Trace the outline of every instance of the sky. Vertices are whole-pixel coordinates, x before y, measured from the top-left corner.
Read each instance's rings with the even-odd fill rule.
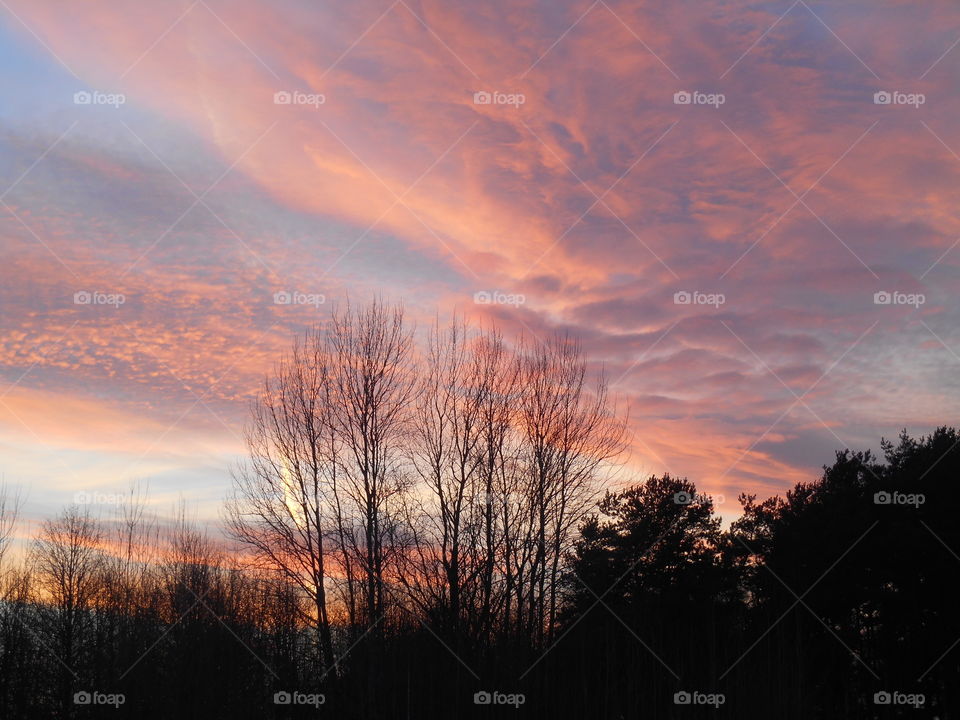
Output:
[[[402,301],[419,327],[455,312],[539,339],[559,330],[581,338],[593,369],[604,372],[630,421],[630,444],[620,477],[665,472],[687,477],[725,502],[720,512],[735,516],[740,491],[766,497],[816,476],[840,448],[878,448],[880,438],[956,423],[960,399],[960,222],[955,215],[960,193],[960,7],[953,1],[629,2],[622,0],[358,0],[351,2],[192,0],[63,3],[50,0],[0,0],[0,478],[27,494],[26,515],[40,518],[79,498],[104,503],[135,480],[148,483],[155,503],[170,506],[183,496],[201,518],[215,519],[243,448],[242,428],[259,381],[296,334],[325,317],[335,303],[379,296]]]

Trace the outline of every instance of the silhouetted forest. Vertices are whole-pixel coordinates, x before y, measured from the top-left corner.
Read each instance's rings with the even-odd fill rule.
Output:
[[[713,501],[689,479],[665,476],[630,479],[614,472],[627,444],[626,418],[612,403],[603,377],[591,378],[579,344],[564,336],[507,343],[498,333],[455,321],[417,342],[400,308],[378,303],[335,312],[329,322],[300,338],[264,380],[245,431],[250,457],[236,468],[220,531],[195,526],[184,506],[171,522],[152,515],[143,486],[119,497],[109,513],[74,504],[43,524],[24,554],[9,553],[17,519],[18,498],[0,492],[0,717],[5,718],[542,718],[960,718],[960,630],[954,578],[960,573],[960,531],[952,494],[960,466],[960,432],[943,426],[928,436],[882,442],[882,456],[842,449],[821,477],[765,500],[742,494],[740,518],[724,528]]]

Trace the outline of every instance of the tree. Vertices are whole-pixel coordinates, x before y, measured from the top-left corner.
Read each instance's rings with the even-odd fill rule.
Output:
[[[419,610],[432,616],[450,635],[490,636],[494,606],[502,605],[502,598],[495,597],[495,571],[504,567],[502,552],[508,545],[508,496],[515,469],[507,448],[511,429],[511,401],[516,400],[515,361],[507,354],[501,338],[493,331],[477,331],[456,318],[447,329],[436,325],[431,332],[412,407],[411,433],[406,445],[410,464],[424,491],[411,493],[406,522],[412,539],[403,556],[407,570],[400,578]]]
[[[319,667],[332,667],[335,662],[327,596],[329,542],[333,532],[343,529],[336,484],[339,462],[332,418],[331,378],[323,335],[313,330],[295,343],[290,353],[278,362],[272,377],[267,378],[252,409],[252,420],[245,431],[250,461],[235,474],[234,494],[225,507],[230,533],[250,550],[256,565],[279,572],[309,597],[314,612],[310,621],[317,630]]]
[[[406,482],[400,464],[400,441],[407,425],[408,405],[413,389],[410,334],[405,326],[402,309],[375,302],[363,308],[335,311],[327,327],[311,329],[279,362],[257,397],[246,433],[250,459],[234,476],[234,492],[227,505],[227,523],[232,535],[251,551],[257,567],[278,571],[311,600],[322,669],[336,665],[331,627],[331,614],[345,610],[348,627],[373,627],[384,617],[387,579],[397,548],[397,513]],[[331,607],[330,588],[336,588],[340,607]]]
[[[55,519],[44,522],[33,549],[33,563],[36,573],[37,601],[40,605],[41,632],[59,665],[59,698],[63,713],[70,716],[74,681],[79,679],[78,668],[89,667],[93,648],[91,611],[102,587],[103,553],[102,548],[103,530],[86,509],[70,505]]]
[[[412,341],[401,306],[389,307],[381,301],[376,301],[358,310],[348,305],[343,311],[334,311],[325,337],[330,366],[332,432],[338,447],[343,480],[338,502],[351,505],[345,512],[355,521],[343,534],[344,552],[352,555],[363,577],[363,624],[372,629],[382,620],[386,611],[385,598],[388,576],[398,544],[391,541],[396,538],[400,500],[408,484],[401,467],[401,445],[409,426],[409,405],[415,386],[411,353]]]
[[[0,480],[0,581],[1,583],[6,569],[4,562],[17,522],[22,505],[22,499],[19,493],[12,493],[4,483]]]
[[[584,522],[570,567],[571,581],[575,589],[573,607],[589,606],[598,595],[611,592],[613,602],[618,604],[644,601],[659,597],[668,598],[671,603],[708,598],[722,598],[724,588],[717,582],[723,569],[723,541],[719,519],[715,514],[711,498],[699,495],[694,484],[687,480],[664,475],[649,478],[646,482],[619,492],[607,492],[598,505],[600,515],[593,515]]]
[[[517,609],[527,614],[518,616],[520,626],[541,644],[545,631],[548,637],[553,634],[556,620],[560,565],[566,552],[570,550],[572,533],[595,501],[597,472],[603,463],[616,457],[622,451],[625,422],[611,412],[605,379],[600,376],[592,390],[587,385],[586,364],[580,344],[569,337],[556,335],[547,344],[521,345],[519,353],[519,385],[521,389],[517,421],[521,438],[521,460],[525,481],[521,488],[525,528],[524,549],[517,567],[518,590]]]
[[[777,618],[792,609],[790,624],[782,623],[774,639],[783,643],[803,643],[804,650],[777,680],[784,687],[799,676],[809,679],[817,693],[795,691],[812,705],[808,712],[825,713],[842,706],[850,715],[871,710],[864,688],[882,681],[886,686],[924,692],[946,718],[958,702],[952,679],[960,669],[958,661],[944,650],[942,638],[960,636],[960,624],[954,611],[951,569],[960,538],[953,516],[952,492],[960,466],[960,433],[943,427],[917,440],[902,432],[898,443],[882,440],[883,461],[868,451],[840,451],[818,480],[798,484],[784,495],[757,502],[754,496],[742,496],[743,516],[731,526],[731,537],[745,572],[745,588],[750,597],[754,631],[759,635]],[[802,607],[795,602],[797,596],[804,598]],[[744,673],[755,671],[746,663]]]

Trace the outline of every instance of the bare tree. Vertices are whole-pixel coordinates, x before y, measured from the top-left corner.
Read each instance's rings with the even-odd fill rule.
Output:
[[[44,522],[34,546],[33,559],[39,595],[36,599],[41,609],[41,630],[61,666],[60,696],[65,715],[69,715],[73,682],[76,677],[76,668],[87,659],[91,648],[91,611],[102,586],[103,552],[103,532],[99,523],[90,515],[89,510],[70,505],[55,519]]]
[[[0,481],[0,715],[5,715],[10,696],[27,685],[29,671],[24,665],[32,644],[26,617],[30,599],[30,573],[28,568],[9,567],[8,552],[22,506],[22,499],[19,492],[12,492],[8,486]]]
[[[22,498],[19,492],[11,492],[4,483],[0,480],[0,580],[2,580],[5,569],[4,562],[22,506]]]
[[[479,630],[484,640],[488,642],[495,618],[502,610],[508,626],[514,582],[511,566],[515,550],[517,449],[516,436],[513,432],[514,405],[519,397],[518,373],[519,365],[515,356],[506,346],[502,337],[494,328],[483,331],[473,346],[473,364],[478,386],[478,403],[481,422],[480,463],[479,469],[482,486],[482,537],[479,554],[482,559],[480,590]]]
[[[601,376],[591,391],[586,382],[586,365],[581,346],[569,337],[556,335],[549,343],[520,347],[520,384],[523,389],[518,421],[522,435],[524,465],[527,482],[525,486],[525,546],[519,567],[524,584],[520,589],[526,608],[525,628],[542,642],[542,633],[551,634],[556,620],[559,568],[564,554],[570,549],[572,532],[596,499],[596,473],[603,463],[617,456],[622,451],[625,423],[611,412],[605,379]]]
[[[405,486],[399,451],[413,387],[409,333],[401,309],[376,302],[361,309],[335,311],[327,327],[311,330],[283,357],[260,391],[246,435],[250,459],[235,475],[234,492],[227,505],[227,523],[232,535],[250,550],[259,567],[279,571],[311,600],[322,666],[335,666],[331,615],[345,616],[348,627],[377,624],[384,613],[388,566],[397,553],[395,535],[399,497]]]
[[[148,512],[148,485],[144,482],[132,482],[115,507],[112,520],[104,534],[106,551],[103,556],[101,569],[102,585],[94,612],[99,644],[101,648],[101,664],[107,668],[116,668],[118,673],[127,668],[143,654],[155,639],[150,625],[159,621],[157,563],[159,559],[160,536],[157,522]]]
[[[314,615],[310,620],[317,630],[321,667],[333,666],[334,661],[327,596],[328,563],[327,541],[333,532],[343,532],[342,516],[335,498],[338,467],[337,443],[333,440],[331,381],[323,336],[313,330],[295,343],[290,353],[279,361],[272,377],[267,378],[252,411],[253,418],[245,433],[250,453],[250,461],[235,474],[234,494],[227,505],[227,522],[232,535],[249,549],[260,566],[279,571],[311,600]]]
[[[348,305],[344,310],[334,312],[326,338],[326,345],[330,358],[331,397],[334,435],[341,448],[342,481],[340,498],[352,506],[343,512],[355,519],[357,533],[350,527],[344,534],[345,552],[352,553],[363,576],[363,621],[369,628],[379,622],[385,613],[386,576],[397,551],[396,543],[390,541],[396,533],[400,497],[407,485],[401,465],[403,434],[408,427],[409,405],[415,387],[411,353],[412,340],[400,306],[389,307],[380,300],[357,310]]]
[[[477,330],[456,316],[449,326],[434,325],[422,355],[416,357],[402,308],[378,302],[357,308],[347,306],[296,342],[263,383],[247,431],[250,458],[238,471],[225,518],[232,535],[246,547],[255,566],[297,587],[312,608],[301,619],[314,627],[321,668],[339,668],[333,642],[342,630],[379,637],[392,610],[405,608],[388,600],[399,589],[413,605],[412,617],[435,624],[457,642],[486,648],[498,633],[540,645],[554,633],[560,604],[561,571],[578,525],[595,499],[599,473],[622,448],[624,424],[611,406],[603,376],[590,383],[582,348],[568,337],[556,336],[547,344],[519,343],[511,348],[495,330]]]
[[[622,446],[624,424],[611,407],[602,375],[591,387],[581,347],[567,337],[557,336],[548,344],[530,346],[522,342],[511,352],[496,331],[477,332],[456,319],[448,329],[433,328],[420,370],[411,428],[406,445],[418,489],[409,495],[407,522],[412,537],[403,557],[408,570],[401,579],[421,612],[436,615],[454,632],[468,630],[481,638],[489,637],[495,615],[505,631],[510,628],[539,642],[553,631],[557,614],[561,564],[580,520],[595,501],[597,475],[603,463],[617,455]]]
[[[483,406],[486,390],[478,362],[472,355],[470,329],[457,319],[444,331],[437,325],[432,329],[414,404],[414,416],[408,446],[412,467],[425,489],[425,499],[418,493],[413,495],[415,511],[407,516],[414,540],[408,558],[414,560],[413,571],[405,581],[426,611],[439,611],[448,630],[457,634],[466,614],[477,624],[473,616],[484,565],[481,553],[482,523],[487,504],[484,484],[482,480],[484,429]]]

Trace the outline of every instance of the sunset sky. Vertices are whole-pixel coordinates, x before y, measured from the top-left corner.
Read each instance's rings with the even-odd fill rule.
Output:
[[[397,0],[342,2],[215,0],[76,2],[0,0],[0,478],[27,491],[30,518],[53,513],[80,492],[118,493],[134,479],[148,480],[155,501],[167,508],[182,494],[203,518],[215,518],[243,446],[240,435],[256,385],[291,339],[345,298],[402,300],[420,328],[455,311],[539,338],[559,328],[577,335],[630,413],[629,471],[681,474],[728,500],[721,511],[735,515],[739,491],[767,496],[817,474],[838,448],[878,448],[880,437],[957,422],[960,394],[960,97],[960,7],[954,1],[704,2]],[[297,294],[292,305],[274,302],[282,292]]]

